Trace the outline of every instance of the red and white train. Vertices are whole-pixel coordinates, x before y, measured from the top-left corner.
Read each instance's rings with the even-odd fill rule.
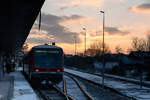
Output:
[[[28,76],[31,81],[35,83],[39,82],[43,82],[41,81],[46,80],[46,82],[51,81],[52,83],[56,83],[56,84],[62,81],[63,77],[64,65],[64,56],[63,49],[59,47],[55,46],[54,42],[53,45],[47,45],[49,44],[41,45],[33,47],[26,57],[25,57],[23,61],[24,64],[23,68],[23,72]]]

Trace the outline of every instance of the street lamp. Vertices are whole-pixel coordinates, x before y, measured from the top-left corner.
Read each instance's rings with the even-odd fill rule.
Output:
[[[83,29],[85,32],[85,45],[84,56],[86,55],[86,28],[83,28]]]
[[[105,66],[104,62],[105,64],[104,57],[104,37],[105,25],[105,15],[104,11],[100,11],[103,15],[103,54],[102,52],[103,57],[102,61],[103,65],[102,70],[102,88],[104,91],[104,70]]]

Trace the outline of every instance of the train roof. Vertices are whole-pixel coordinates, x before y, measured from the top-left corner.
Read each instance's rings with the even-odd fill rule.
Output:
[[[50,48],[57,49],[63,49],[57,46],[53,45],[43,44],[45,45],[41,45],[35,46],[31,49],[36,49],[45,48],[49,49],[48,48],[52,49]]]

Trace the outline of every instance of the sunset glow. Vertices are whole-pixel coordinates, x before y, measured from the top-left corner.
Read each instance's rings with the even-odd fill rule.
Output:
[[[123,50],[124,53],[127,53],[127,51],[131,46],[131,41],[134,37],[145,38],[149,33],[150,35],[150,19],[149,21],[150,15],[150,2],[147,0],[132,0],[134,1],[128,0],[60,0],[46,0],[46,1],[42,9],[42,20],[41,29],[39,32],[38,27],[38,18],[31,31],[26,41],[29,45],[30,48],[35,45],[37,45],[47,43],[49,44],[56,41],[56,45],[60,46],[64,49],[65,53],[67,53],[74,54],[74,50],[75,46],[74,42],[75,40],[75,34],[77,37],[77,52],[83,52],[84,50],[85,36],[85,32],[82,28],[86,28],[87,40],[87,49],[93,41],[102,41],[102,27],[103,23],[102,19],[102,15],[99,10],[104,10],[105,12],[105,42],[109,47],[113,54],[115,51],[115,47],[119,45]]]

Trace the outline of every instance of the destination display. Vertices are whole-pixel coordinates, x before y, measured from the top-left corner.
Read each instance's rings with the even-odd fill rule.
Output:
[[[34,52],[41,53],[59,53],[59,51],[54,50],[56,51],[48,51],[38,50]]]

